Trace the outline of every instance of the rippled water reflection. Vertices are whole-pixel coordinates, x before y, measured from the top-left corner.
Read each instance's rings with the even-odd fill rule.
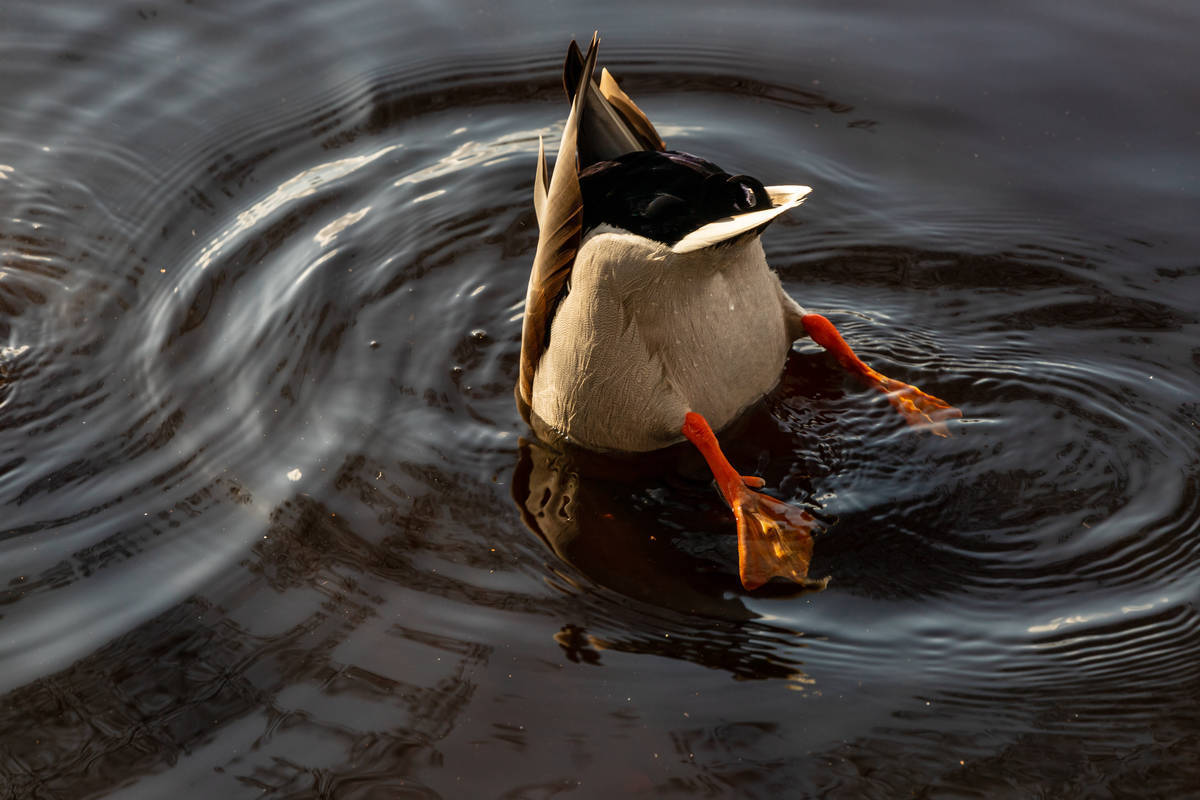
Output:
[[[1184,796],[1200,785],[1198,343],[1200,175],[1191,34],[1199,20],[1187,6],[970,9],[930,2],[902,13],[869,3],[793,9],[604,8],[394,7],[362,0],[348,5],[9,4],[0,13],[0,467],[0,797],[421,797],[927,795]],[[512,404],[525,280],[536,239],[530,192],[538,136],[556,141],[565,111],[557,70],[565,42],[599,27],[606,61],[672,144],[769,181],[813,184],[813,199],[767,234],[767,253],[795,297],[832,318],[870,364],[952,401],[968,414],[948,441],[902,427],[883,401],[850,382],[816,347],[796,346],[778,389],[725,436],[730,459],[827,521],[812,572],[834,576],[825,593],[739,590],[730,520],[695,454],[682,447],[637,464],[552,452],[530,439]]]

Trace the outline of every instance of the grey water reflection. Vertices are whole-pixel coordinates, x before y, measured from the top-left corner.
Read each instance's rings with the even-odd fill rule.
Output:
[[[582,622],[584,626],[543,624],[548,645],[557,641],[571,659],[602,666],[607,651],[682,659],[745,678],[807,681],[797,662],[773,654],[769,642],[787,633],[762,627],[755,638],[739,623],[753,616],[735,601],[693,591],[671,602],[698,598],[708,606],[690,611],[720,614],[712,627],[696,627],[688,616],[645,605],[640,622],[620,633],[584,634],[601,613],[600,631],[611,626],[611,615],[584,595],[530,596],[494,591],[421,566],[431,554],[473,571],[496,568],[497,549],[454,533],[439,518],[444,507],[484,511],[493,524],[504,517],[500,499],[460,476],[432,467],[403,469],[395,478],[381,478],[396,467],[353,455],[338,470],[330,503],[299,494],[277,505],[261,538],[222,580],[218,596],[194,595],[60,671],[13,690],[5,697],[6,775],[10,796],[99,796],[122,787],[137,787],[134,796],[153,796],[173,772],[211,771],[230,787],[265,793],[345,792],[366,781],[369,794],[422,791],[419,776],[439,763],[439,743],[452,733],[477,696],[477,675],[497,654],[497,646],[445,633],[408,603],[435,597],[457,604]],[[63,585],[137,555],[136,530],[113,542],[76,553],[73,567],[45,573],[6,593],[5,604],[17,603],[26,593]],[[220,504],[252,502],[241,487],[223,480],[193,498],[185,513],[197,516]],[[315,771],[300,755],[318,744],[339,766]],[[354,502],[350,515],[334,511]]]
[[[414,768],[428,758],[473,695],[470,673],[488,658],[492,648],[407,624],[369,584],[369,578],[404,579],[412,591],[432,590],[451,595],[466,588],[437,580],[412,565],[421,553],[422,507],[403,508],[386,499],[389,487],[367,482],[378,466],[353,458],[338,475],[339,486],[349,492],[366,491],[373,508],[390,519],[382,539],[370,542],[322,503],[300,495],[277,506],[263,536],[234,570],[219,601],[193,596],[67,668],[8,694],[3,729],[22,735],[6,737],[11,796],[95,796],[197,758],[244,789],[291,792],[312,783],[311,767],[295,760],[297,742],[320,740],[360,766],[355,770],[332,770],[320,780],[326,786],[351,785],[365,774],[385,788],[391,774],[402,787]],[[395,661],[358,658],[342,651],[353,636],[369,636]],[[218,734],[238,741],[231,756],[215,757],[206,748]],[[106,567],[106,552],[78,553],[82,573]],[[215,487],[213,502],[238,502],[238,487]],[[467,589],[470,601],[486,603],[487,597]]]

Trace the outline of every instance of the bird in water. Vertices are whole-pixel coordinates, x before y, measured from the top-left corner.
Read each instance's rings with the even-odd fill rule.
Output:
[[[811,188],[797,185],[766,186],[752,176],[730,174],[703,158],[668,149],[650,121],[605,69],[594,79],[599,37],[594,36],[585,57],[573,40],[564,61],[564,85],[571,105],[552,173],[540,144],[534,187],[534,204],[540,233],[527,291],[516,401],[523,417],[543,441],[565,441],[592,451],[642,454],[688,440],[701,452],[737,522],[740,579],[751,591],[776,576],[807,585],[824,585],[808,578],[816,520],[807,512],[759,492],[763,480],[740,474],[723,455],[714,431],[724,429],[777,385],[793,341],[807,336],[830,352],[841,366],[881,392],[908,422],[947,436],[946,420],[962,414],[940,399],[877,372],[861,361],[825,317],[807,312],[787,294],[766,260],[760,236],[773,219],[804,202]]]

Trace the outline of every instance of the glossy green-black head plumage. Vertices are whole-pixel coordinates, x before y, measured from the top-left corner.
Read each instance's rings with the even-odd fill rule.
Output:
[[[670,246],[702,226],[717,220],[771,207],[772,202],[763,184],[752,177],[729,174],[713,163],[689,154],[675,151],[642,150],[591,165],[579,175],[584,212],[583,233],[606,224]]]

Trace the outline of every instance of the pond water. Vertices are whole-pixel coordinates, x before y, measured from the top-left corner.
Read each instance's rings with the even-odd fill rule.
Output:
[[[51,2],[6,1],[0,13],[0,798],[314,797],[333,798],[1180,796],[1200,794],[1200,120],[1199,6],[1183,2],[1044,4],[883,3],[613,4]],[[674,146],[767,182],[813,185],[812,198],[766,232],[766,253],[793,297],[832,319],[869,364],[951,401],[965,412],[949,440],[910,428],[813,345],[797,343],[778,389],[722,437],[732,462],[824,519],[812,574],[833,576],[824,593],[740,590],[730,514],[685,447],[630,468],[569,460],[533,442],[513,403],[525,285],[536,239],[531,190],[539,135],[555,148],[566,111],[559,70],[567,43],[600,30],[603,62]]]

